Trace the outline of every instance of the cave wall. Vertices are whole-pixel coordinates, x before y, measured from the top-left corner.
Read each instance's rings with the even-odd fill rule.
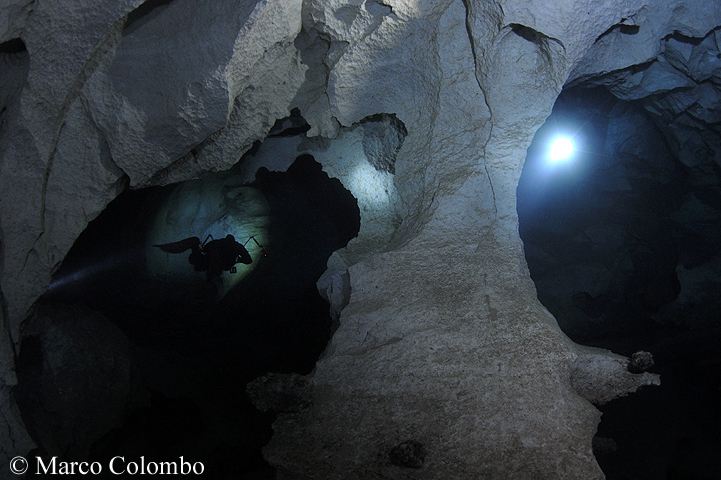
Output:
[[[528,145],[566,81],[586,79],[653,59],[660,53],[661,39],[676,31],[704,35],[720,21],[716,9],[698,1],[500,2],[450,0],[377,2],[228,0],[199,5],[189,0],[100,2],[10,1],[0,8],[0,55],[8,74],[2,78],[0,218],[2,310],[1,391],[5,452],[25,452],[31,444],[8,393],[16,381],[12,365],[22,320],[83,228],[124,188],[167,184],[228,168],[295,106],[312,126],[308,134],[327,138],[373,114],[394,114],[408,132],[395,164],[393,182],[397,195],[397,217],[381,209],[384,244],[358,236],[334,264],[339,282],[349,281],[351,294],[329,348],[312,376],[312,407],[280,416],[266,456],[282,470],[325,478],[441,478],[485,476],[491,478],[603,478],[590,450],[599,413],[571,387],[571,378],[588,357],[608,359],[608,378],[626,378],[623,360],[605,352],[587,350],[570,342],[535,297],[517,230],[515,192]],[[388,448],[408,439],[421,443],[429,454],[423,468],[412,470],[386,462]],[[657,381],[649,375],[630,379],[635,386]],[[638,35],[627,35],[627,26],[638,26]]]
[[[653,353],[653,370],[663,378],[662,388],[646,389],[639,395],[601,407],[603,414],[597,435],[619,441],[616,451],[595,452],[607,478],[624,478],[638,474],[647,478],[716,478],[719,474],[718,455],[710,454],[702,461],[688,460],[713,442],[706,433],[719,430],[713,391],[717,390],[718,332],[719,201],[718,166],[712,156],[698,156],[690,167],[671,152],[675,137],[663,135],[654,113],[645,110],[646,100],[625,101],[617,98],[605,88],[564,88],[551,115],[538,132],[529,150],[518,189],[519,228],[529,267],[540,300],[558,320],[564,332],[577,343],[602,347],[627,356],[640,349]],[[557,130],[573,125],[576,153],[570,161],[548,165],[547,144]],[[695,127],[709,140],[717,135],[713,125]],[[697,47],[691,58],[716,57],[715,49],[705,55]],[[647,99],[651,105],[663,99],[664,93],[657,93]],[[709,40],[700,38],[687,42],[694,47],[706,44]],[[699,137],[686,136],[690,147]],[[683,91],[670,92],[671,97],[682,96]],[[682,113],[677,119],[691,119],[690,115]],[[715,365],[706,370],[694,365]]]

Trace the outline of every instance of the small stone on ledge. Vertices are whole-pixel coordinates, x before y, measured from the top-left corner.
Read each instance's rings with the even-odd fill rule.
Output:
[[[645,372],[654,365],[653,355],[649,352],[639,351],[633,354],[629,362],[628,367],[629,372],[636,374]]]

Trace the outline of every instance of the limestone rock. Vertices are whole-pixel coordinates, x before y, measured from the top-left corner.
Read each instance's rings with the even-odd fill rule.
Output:
[[[643,351],[639,351],[632,354],[631,358],[628,364],[628,370],[632,373],[636,374],[644,372],[651,368],[654,364],[653,355],[649,352]]]
[[[34,435],[48,456],[62,455],[75,459],[83,458],[92,443],[103,434],[120,425],[131,388],[131,356],[129,342],[120,329],[103,316],[85,307],[61,306],[42,306],[28,319],[17,363],[19,382],[14,394],[24,408],[23,417],[28,428]]]
[[[658,58],[673,31],[700,39],[719,23],[718,7],[695,0],[544,2],[459,0],[343,2],[339,0],[172,2],[78,2],[35,2],[31,17],[26,3],[15,1],[1,11],[9,23],[0,29],[4,39],[22,38],[28,53],[12,52],[22,62],[2,84],[4,105],[0,151],[3,323],[11,338],[1,337],[6,386],[11,385],[12,346],[19,338],[19,324],[82,228],[128,181],[133,186],[170,183],[229,167],[295,106],[308,121],[314,149],[326,148],[323,169],[346,184],[364,207],[360,237],[336,256],[324,287],[340,316],[336,334],[309,381],[312,405],[279,415],[266,455],[284,477],[367,479],[372,478],[603,478],[590,447],[600,414],[572,388],[572,372],[591,372],[588,395],[605,398],[636,388],[639,376],[629,379],[619,373],[620,359],[587,355],[561,332],[554,318],[538,303],[517,232],[516,189],[528,145],[566,82],[612,73],[604,80],[637,96],[661,87],[671,92],[667,102],[705,121],[713,119],[716,95],[707,88],[687,97],[674,90],[682,83],[674,70],[681,65],[697,84],[716,75],[712,38],[696,56],[669,41],[667,57],[648,73],[665,75],[661,80],[617,71]],[[425,456],[420,469],[391,463],[387,453],[409,439],[423,445]],[[358,123],[379,114],[400,124],[376,125]],[[608,376],[621,382],[610,392],[594,393]],[[676,131],[698,130],[693,121],[672,126]],[[696,141],[694,154],[710,156],[711,149]],[[378,161],[395,149],[394,162]],[[277,140],[291,151],[299,145]],[[334,148],[328,138],[343,137]]]
[[[713,127],[718,121],[718,106],[721,94],[717,85],[721,67],[717,21],[721,14],[717,5],[713,5],[707,16],[699,17],[700,10],[695,0],[666,3],[656,11],[646,10],[634,20],[637,32],[620,36],[625,38],[624,45],[637,41],[637,36],[643,36],[648,45],[644,59],[639,58],[631,66],[618,64],[604,71],[598,62],[593,63],[595,69],[605,74],[589,82],[596,84],[605,84],[619,98],[630,100],[644,99],[646,110],[650,112],[660,130],[675,141],[668,142],[674,154],[688,167],[699,167],[702,163],[710,161],[718,162],[717,153],[721,144],[721,136]],[[707,171],[692,172],[691,180],[698,185],[706,181]],[[594,44],[594,49],[604,49],[605,38]],[[664,19],[663,10],[672,8],[674,14]],[[572,75],[572,81],[583,80],[574,77],[586,75],[575,71]],[[659,39],[658,32],[668,32],[665,37]],[[628,58],[619,54],[615,59]],[[634,52],[644,51],[635,47]]]
[[[87,223],[117,195],[128,179],[133,186],[181,180],[231,166],[257,140],[264,136],[277,118],[286,116],[289,104],[303,78],[293,41],[300,29],[300,2],[242,2],[229,0],[201,6],[179,3],[134,2],[102,2],[89,9],[79,2],[56,2],[35,7],[26,24],[18,23],[30,60],[26,80],[18,66],[19,80],[6,89],[23,89],[19,95],[9,97],[0,149],[3,154],[1,183],[4,198],[19,200],[2,202],[3,235],[12,242],[6,242],[2,277],[13,339],[17,339],[18,322],[49,282],[49,277]],[[58,42],[59,37],[77,40],[69,43]],[[207,38],[211,22],[214,41]],[[71,189],[57,188],[72,183]],[[174,25],[186,25],[181,31]]]
[[[270,410],[281,413],[302,411],[310,406],[311,396],[307,379],[299,374],[268,374],[249,383],[246,387],[246,391],[254,406],[264,413]]]
[[[592,457],[590,435],[600,415],[570,389],[569,366],[575,352],[546,311],[532,303],[533,291],[519,286],[507,291],[503,280],[518,275],[513,266],[497,261],[490,243],[480,249],[460,248],[438,251],[422,262],[414,260],[424,248],[413,242],[403,250],[386,253],[350,267],[352,300],[342,313],[339,328],[311,379],[314,399],[309,409],[280,415],[274,426],[275,433],[264,453],[270,462],[311,478],[471,478],[482,474],[490,478],[603,478]],[[387,452],[409,438],[422,443],[428,453],[422,467],[411,472],[390,462]],[[574,452],[560,459],[550,452]],[[493,276],[474,274],[482,271],[495,272]],[[522,348],[514,343],[520,337]]]
[[[0,429],[0,444],[4,446],[0,454],[0,462],[6,466],[18,452],[27,452],[36,446],[28,433],[11,390],[17,385],[15,357],[12,341],[6,332],[0,338],[0,375],[0,423],[3,423],[5,428]],[[5,323],[4,312],[0,312],[0,323]]]
[[[660,379],[659,375],[646,372],[638,372],[630,371],[629,360],[599,349],[588,349],[581,352],[574,362],[571,377],[571,381],[575,390],[582,396],[594,404],[602,405],[616,398],[622,397],[634,392],[639,388],[650,385],[660,385]]]
[[[437,66],[403,37],[403,22],[413,22],[418,29],[431,28],[434,8],[412,13],[397,7],[373,31],[348,45],[330,71],[329,96],[334,114],[343,125],[365,112],[366,105],[376,103],[378,78],[388,79],[391,97],[413,98],[412,104],[427,105],[422,92],[405,83],[402,91],[395,91],[396,75],[381,68],[371,73],[357,66],[356,56],[366,55],[367,42],[381,38],[404,38],[405,42],[384,42],[395,46],[391,58],[415,57],[417,65],[427,61],[422,78],[428,85],[441,84],[440,92],[467,91],[466,99],[481,95],[483,102],[460,105],[452,95],[439,95],[437,123],[429,127],[401,105],[391,104],[410,131],[396,165],[396,178],[402,198],[415,208],[396,233],[395,249],[350,267],[351,298],[340,319],[340,326],[312,378],[315,399],[310,410],[278,417],[276,433],[265,452],[271,462],[302,475],[320,478],[401,478],[409,473],[393,470],[381,454],[410,436],[428,447],[429,460],[413,478],[463,478],[484,474],[492,478],[601,478],[586,440],[526,437],[523,442],[529,458],[549,457],[539,452],[529,453],[534,447],[576,452],[565,470],[558,465],[525,462],[511,437],[505,436],[501,425],[532,425],[527,408],[544,408],[542,397],[533,393],[533,407],[507,384],[497,390],[493,379],[516,374],[521,386],[529,374],[534,392],[552,392],[559,418],[575,418],[578,423],[560,429],[568,431],[592,430],[598,416],[580,405],[568,381],[574,348],[556,335],[545,311],[533,308],[505,317],[513,308],[495,286],[516,285],[514,302],[529,306],[535,302],[518,300],[534,290],[523,281],[503,282],[504,274],[523,262],[514,252],[515,205],[513,188],[519,175],[517,159],[523,158],[525,142],[514,144],[519,132],[532,132],[550,110],[550,103],[539,99],[538,91],[558,92],[564,80],[563,42],[519,24],[504,23],[503,13],[468,1],[464,13],[451,3],[436,22],[443,26],[437,49],[447,62]],[[483,344],[481,339],[520,338],[527,352],[545,351],[543,356],[516,355],[499,343]],[[441,133],[434,125],[475,125],[473,140],[452,128]],[[345,87],[361,91],[368,101],[360,106],[347,99]],[[475,158],[472,149],[485,153],[476,171],[457,159]],[[466,40],[457,35],[465,19],[471,42],[469,51],[459,48]],[[475,64],[476,79],[464,77],[453,69]],[[419,129],[426,135],[429,150],[420,151]],[[505,401],[525,404],[498,411],[493,409]],[[599,35],[611,26],[600,21],[593,27]],[[553,431],[553,427],[539,425],[522,431]],[[590,46],[593,38],[574,46],[579,53]],[[524,58],[521,66],[508,66],[507,58]],[[439,443],[443,442],[441,459],[432,462]],[[568,379],[556,384],[538,384],[550,378]],[[481,281],[473,272],[495,272]],[[417,216],[432,198],[433,209]],[[321,428],[310,419],[328,418]],[[324,462],[311,464],[307,452]],[[504,458],[504,465],[493,464],[491,458]],[[424,177],[414,176],[425,162]],[[385,421],[368,425],[369,418],[381,418]],[[445,158],[443,165],[425,159]],[[492,132],[482,127],[491,118]],[[339,28],[328,35],[349,33]],[[502,256],[509,264],[491,261]],[[483,350],[482,359],[471,354]]]
[[[78,134],[78,127],[88,124],[76,115],[84,107],[78,104],[72,114],[70,106],[77,100],[84,82],[96,67],[104,51],[112,45],[122,26],[124,17],[138,2],[97,2],[93,9],[86,9],[80,2],[61,2],[33,4],[33,12],[25,21],[21,33],[28,57],[26,65],[17,65],[16,71],[24,68],[25,74],[11,89],[22,89],[17,96],[8,97],[0,140],[2,156],[0,183],[4,201],[0,205],[4,241],[2,283],[13,340],[17,340],[19,322],[31,304],[42,292],[49,282],[49,276],[67,250],[59,252],[55,245],[69,246],[83,229],[70,230],[54,229],[51,236],[46,224],[46,210],[53,198],[48,198],[48,188],[51,177],[74,183],[76,174],[88,164],[96,165],[86,171],[92,186],[85,199],[92,195],[92,205],[78,203],[57,207],[74,212],[70,224],[81,225],[86,217],[83,211],[98,213],[118,191],[103,184],[107,176],[101,175],[97,183],[92,174],[108,166],[94,156],[103,148],[95,132],[84,130]],[[81,163],[84,167],[74,166],[71,173],[59,168],[53,171],[53,161],[59,149],[65,149],[65,155],[73,158],[72,164]],[[66,150],[75,148],[74,141],[78,136],[89,136],[73,153]],[[61,146],[63,135],[72,134],[72,145]],[[60,38],[73,39],[73,42],[58,42]]]
[[[345,266],[329,270],[328,275],[346,271],[348,265],[386,245],[395,233],[400,221],[401,204],[394,174],[388,170],[394,170],[398,155],[407,135],[404,125],[395,116],[381,114],[363,119],[349,127],[339,128],[334,139],[310,138],[301,136],[268,138],[252,155],[248,155],[238,167],[241,178],[247,182],[253,181],[259,168],[264,167],[272,171],[285,171],[299,154],[311,154],[323,167],[323,171],[333,178],[340,180],[345,187],[357,200],[361,217],[361,229],[357,238],[338,253]]]
[[[350,277],[347,270],[349,265],[335,252],[328,261],[326,272],[318,279],[317,286],[319,293],[327,300],[330,305],[330,312],[334,325],[333,331],[337,328],[339,319],[342,311],[348,303],[350,299],[351,290],[350,285]]]
[[[4,43],[19,37],[24,27],[32,8],[33,0],[19,0],[4,2],[0,8],[0,44]]]
[[[701,0],[676,0],[670,1],[654,0],[650,2],[632,2],[626,7],[614,11],[618,15],[606,31],[601,32],[585,56],[575,67],[571,73],[569,81],[575,81],[610,72],[616,72],[635,65],[644,65],[656,58],[663,50],[662,38],[677,32],[687,37],[703,37],[716,26],[721,13],[719,5],[706,3]]]
[[[277,118],[283,117],[302,80],[303,69],[299,64],[293,41],[300,30],[300,1],[280,2],[226,0],[209,4],[181,0],[162,5],[136,18],[130,17],[112,56],[89,81],[85,92],[94,120],[107,137],[111,156],[129,176],[132,184],[138,186],[190,178],[206,171],[224,170],[236,163],[253,142],[264,137]],[[213,41],[208,41],[209,28],[213,31]],[[181,31],[175,25],[185,25]]]
[[[217,2],[203,6],[163,2],[134,1],[94,2],[91,9],[84,2],[68,1],[37,3],[21,2],[2,3],[2,43],[21,36],[23,42],[3,43],[3,73],[0,83],[2,106],[0,228],[2,256],[3,331],[11,332],[9,338],[2,337],[3,364],[10,365],[14,343],[19,341],[19,325],[32,303],[43,293],[60,261],[85,226],[123,188],[128,177],[135,185],[161,180],[162,171],[178,160],[186,159],[164,173],[174,181],[232,165],[253,142],[263,137],[276,118],[285,116],[298,84],[302,81],[302,67],[297,61],[293,41],[300,28],[300,2]],[[185,158],[193,146],[202,142],[205,148]],[[8,373],[8,386],[15,382]]]

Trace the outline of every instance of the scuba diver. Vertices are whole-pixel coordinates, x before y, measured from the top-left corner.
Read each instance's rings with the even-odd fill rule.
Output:
[[[213,236],[209,235],[202,244],[199,237],[190,237],[180,241],[153,246],[169,253],[182,253],[190,249],[189,261],[194,267],[196,271],[206,271],[208,280],[219,277],[223,271],[236,272],[235,263],[251,264],[253,260],[244,245],[238,243],[232,235],[228,234],[223,239],[207,241]]]

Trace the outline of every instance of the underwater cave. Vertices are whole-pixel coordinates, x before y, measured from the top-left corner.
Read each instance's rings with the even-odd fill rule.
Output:
[[[274,475],[259,451],[271,436],[272,414],[262,414],[252,406],[245,392],[247,382],[267,372],[309,374],[330,338],[332,322],[328,302],[320,296],[316,283],[325,270],[327,259],[359,233],[360,211],[356,198],[335,178],[330,178],[310,153],[298,155],[284,172],[257,167],[254,180],[246,183],[239,169],[248,164],[259,149],[252,150],[232,169],[175,185],[124,191],[79,237],[23,328],[23,338],[17,363],[18,383],[15,395],[25,423],[39,447],[36,456],[60,455],[65,460],[99,461],[106,466],[112,456],[141,454],[160,460],[176,460],[181,455],[204,462],[204,478],[263,478]],[[247,248],[253,263],[239,263],[215,278],[194,269],[188,259],[190,250],[175,254],[157,249],[152,245],[196,236],[203,240],[223,238],[228,233]]]
[[[44,462],[93,462],[110,479],[113,459],[168,464],[184,457],[208,479],[322,479],[705,480],[721,478],[719,307],[721,220],[721,3],[678,0],[653,2],[375,1],[238,1],[146,0],[107,2],[7,0],[0,29],[0,379],[0,476],[32,477]]]
[[[718,292],[721,282],[721,169],[713,156],[684,142],[683,130],[652,107],[663,98],[663,94],[650,99],[620,99],[604,86],[590,88],[574,87],[563,90],[549,118],[537,132],[528,154],[517,191],[519,226],[529,268],[540,301],[555,316],[565,333],[577,343],[608,349],[629,357],[636,351],[650,351],[655,362],[650,371],[661,375],[661,386],[644,388],[632,395],[598,407],[603,413],[594,442],[594,454],[608,479],[721,479],[721,411],[718,404],[721,391],[721,318]],[[574,147],[564,159],[549,156],[553,140],[567,137]]]

